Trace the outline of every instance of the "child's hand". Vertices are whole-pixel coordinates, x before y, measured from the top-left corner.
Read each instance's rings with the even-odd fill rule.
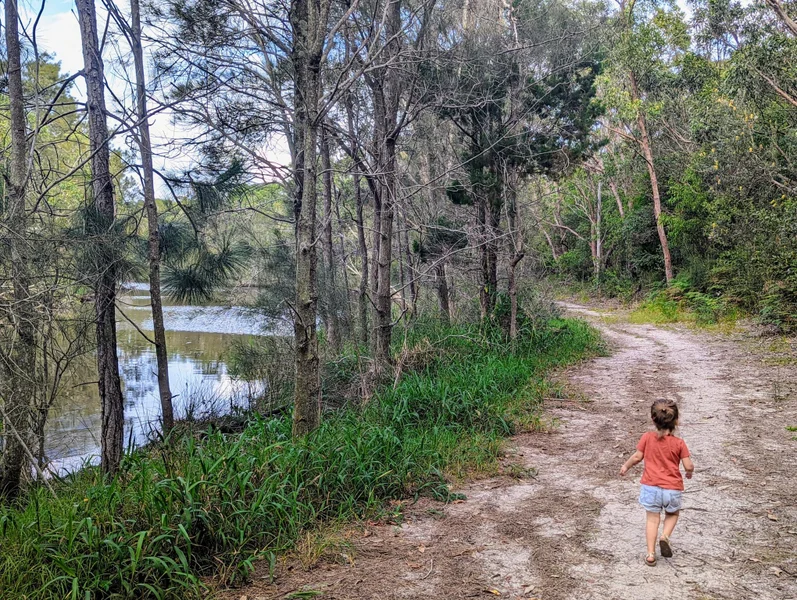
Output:
[[[693,473],[693,471],[689,470],[691,471],[686,471],[686,473],[685,474],[687,479],[692,479]]]
[[[628,470],[628,467],[624,464],[621,468],[619,473],[621,477],[622,476],[625,476]]]

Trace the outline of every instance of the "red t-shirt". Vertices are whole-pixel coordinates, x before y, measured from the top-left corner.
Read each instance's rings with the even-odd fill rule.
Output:
[[[643,435],[636,448],[644,454],[644,469],[641,484],[674,490],[684,490],[683,478],[680,469],[680,463],[682,459],[690,456],[689,450],[683,440],[672,435],[666,435],[660,438],[657,432],[650,431]]]

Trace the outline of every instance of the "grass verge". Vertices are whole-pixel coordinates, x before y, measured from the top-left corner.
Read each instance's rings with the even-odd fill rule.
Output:
[[[380,389],[365,407],[345,409],[328,416],[318,431],[303,439],[292,440],[290,419],[253,420],[240,435],[230,436],[212,431],[200,437],[185,436],[168,448],[152,448],[129,455],[120,476],[106,484],[96,469],[85,469],[57,485],[57,499],[35,488],[21,506],[0,508],[0,588],[3,598],[38,599],[138,598],[183,599],[203,596],[208,578],[232,585],[245,581],[257,559],[270,560],[299,543],[320,524],[366,517],[383,509],[386,500],[428,494],[445,500],[449,495],[448,480],[472,471],[495,468],[504,437],[521,428],[533,426],[543,396],[550,392],[544,375],[552,368],[571,363],[598,349],[598,335],[584,323],[568,320],[554,320],[525,334],[512,348],[498,332],[465,326],[450,328],[418,327],[409,335],[409,347],[435,348],[415,370],[404,375],[396,385]]]

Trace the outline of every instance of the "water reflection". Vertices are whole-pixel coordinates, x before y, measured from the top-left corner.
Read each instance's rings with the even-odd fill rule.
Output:
[[[225,354],[234,340],[283,332],[272,323],[268,324],[254,311],[238,307],[170,305],[164,307],[167,344],[169,351],[169,373],[176,414],[183,417],[190,413],[197,416],[212,412],[227,412],[237,406],[245,406],[262,392],[262,383],[236,380],[229,376]],[[135,326],[119,315],[118,351],[125,403],[126,444],[141,445],[158,427],[160,413],[155,350],[136,328],[142,329],[151,338],[152,324],[147,285],[134,284],[120,298],[121,309]],[[57,406],[53,407],[47,428],[46,453],[56,471],[73,470],[87,460],[97,462],[99,453],[100,409],[93,360],[88,360],[73,369],[65,383]]]

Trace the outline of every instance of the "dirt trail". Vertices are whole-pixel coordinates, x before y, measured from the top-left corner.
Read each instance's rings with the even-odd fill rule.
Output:
[[[751,350],[754,342],[686,330],[612,322],[593,311],[570,303],[564,308],[595,323],[611,346],[611,355],[586,362],[563,375],[580,397],[546,404],[546,411],[559,422],[552,433],[517,436],[509,461],[536,470],[536,478],[499,477],[474,483],[459,489],[468,499],[448,506],[423,500],[408,510],[402,526],[371,525],[354,537],[354,554],[336,562],[335,553],[308,572],[293,564],[281,567],[275,585],[258,578],[250,588],[230,593],[229,598],[268,599],[302,597],[302,590],[316,590],[329,600],[490,597],[588,600],[686,599],[797,600],[797,442],[785,427],[797,425],[797,375],[793,366],[771,366]],[[623,479],[616,472],[648,425],[649,402],[658,396],[678,400],[682,413],[680,435],[687,441],[696,464],[695,478],[687,482],[684,512],[673,537],[674,559],[660,559],[655,569],[644,566],[644,512],[636,503],[641,466]]]

